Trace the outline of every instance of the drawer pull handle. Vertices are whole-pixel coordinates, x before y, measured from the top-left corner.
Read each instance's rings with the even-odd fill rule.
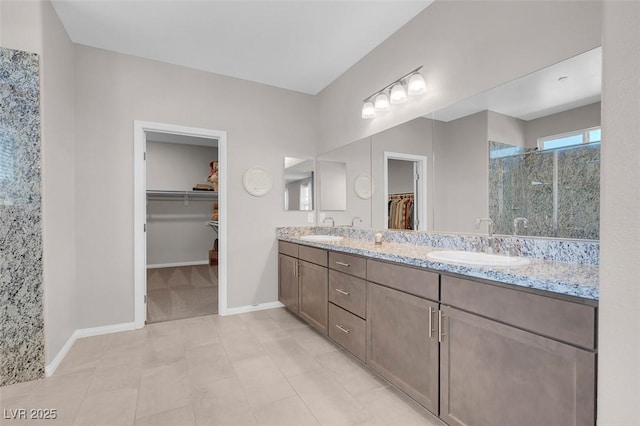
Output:
[[[350,294],[350,292],[342,290],[342,289],[337,288],[334,290],[344,295],[349,296]]]
[[[345,267],[349,267],[351,266],[350,264],[338,261],[334,262],[338,265]]]
[[[444,315],[442,310],[438,310],[438,333],[439,331],[438,338],[438,342],[442,343],[442,340],[443,336],[447,336],[446,335],[443,330],[443,325]]]
[[[348,334],[350,333],[350,330],[345,328],[344,327],[340,325],[336,325],[336,327],[345,333]]]

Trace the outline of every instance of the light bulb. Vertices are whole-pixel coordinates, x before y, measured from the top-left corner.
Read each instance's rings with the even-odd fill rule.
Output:
[[[408,94],[412,96],[420,94],[426,91],[426,84],[424,79],[420,73],[415,73],[408,79]]]
[[[375,110],[378,111],[387,111],[390,109],[390,105],[388,96],[383,92],[381,92],[376,96],[374,104],[375,106]]]
[[[363,119],[367,119],[372,118],[376,116],[376,114],[374,106],[372,102],[368,101],[369,102],[365,102],[362,108],[362,117]]]
[[[404,103],[407,99],[407,93],[404,87],[401,83],[396,83],[392,88],[390,94],[390,104],[399,104]]]

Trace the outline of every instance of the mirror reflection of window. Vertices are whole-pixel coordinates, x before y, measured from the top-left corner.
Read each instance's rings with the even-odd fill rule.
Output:
[[[300,185],[300,197],[299,210],[307,211],[312,209],[311,202],[311,184],[312,183],[308,182]]]

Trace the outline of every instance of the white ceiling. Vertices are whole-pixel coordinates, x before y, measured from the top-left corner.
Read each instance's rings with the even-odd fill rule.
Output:
[[[601,99],[602,61],[602,48],[596,48],[548,67],[479,94],[433,113],[433,118],[442,121],[450,121],[485,110],[489,110],[527,121],[597,102]]]
[[[253,1],[188,0],[51,0],[72,41],[76,43],[179,65],[315,95],[328,85],[431,3],[434,0],[378,0],[370,1],[324,0]]]

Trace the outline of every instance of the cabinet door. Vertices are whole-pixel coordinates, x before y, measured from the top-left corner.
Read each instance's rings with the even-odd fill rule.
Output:
[[[580,349],[509,326],[446,306],[442,306],[443,337],[441,347],[441,397],[440,416],[448,425],[516,425],[520,426],[533,425],[595,425],[595,353]]]
[[[279,291],[278,300],[282,303],[291,311],[297,315],[299,314],[299,287],[297,269],[297,264],[298,260],[287,255],[279,254]]]
[[[431,323],[434,330],[438,307],[437,303],[372,283],[367,283],[367,365],[384,377],[435,414],[438,414],[438,390],[439,346],[436,331],[428,331]]]
[[[300,289],[300,298],[299,313],[301,317],[314,327],[324,334],[327,334],[328,312],[328,272],[327,268],[303,261],[299,261]]]

